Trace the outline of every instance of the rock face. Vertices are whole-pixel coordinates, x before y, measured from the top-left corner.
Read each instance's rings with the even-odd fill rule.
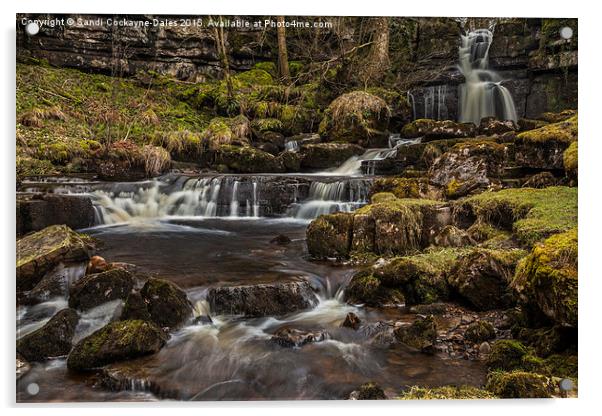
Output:
[[[67,365],[69,369],[81,371],[91,370],[114,362],[131,359],[158,352],[165,344],[167,337],[164,332],[152,323],[139,320],[128,320],[111,323],[83,339],[76,345],[68,356]]]
[[[325,169],[335,167],[341,164],[351,157],[362,154],[364,152],[363,148],[355,144],[347,143],[321,143],[317,144],[311,144],[303,145],[300,152],[301,158],[300,167],[307,169]]]
[[[54,268],[60,262],[72,262],[87,261],[93,248],[91,241],[79,235],[64,225],[54,225],[17,240],[17,262],[16,266],[17,282],[17,291],[30,290],[43,278],[44,274]]]
[[[401,133],[402,137],[411,138],[423,137],[427,140],[422,141],[445,139],[475,137],[477,130],[475,125],[471,123],[460,123],[449,120],[442,121],[427,119],[419,119],[411,122],[404,126]]]
[[[90,198],[81,196],[53,194],[44,194],[40,195],[25,195],[17,197],[16,207],[17,217],[17,235],[22,235],[34,231],[38,231],[55,224],[64,224],[71,228],[76,229],[85,228],[94,225],[95,219],[95,212]]]
[[[174,283],[162,279],[150,278],[145,284],[140,292],[142,298],[146,304],[148,312],[153,322],[161,327],[178,328],[192,315],[192,306],[185,293]]]
[[[363,91],[356,91],[344,94],[334,100],[325,111],[323,119],[319,127],[320,136],[325,140],[332,141],[340,141],[360,144],[364,146],[381,143],[386,136],[391,110],[385,101],[381,98]]]
[[[446,195],[451,198],[455,198],[466,195],[476,189],[489,187],[493,182],[501,176],[503,163],[505,159],[505,146],[491,141],[476,141],[457,144],[435,161],[428,172],[431,183],[444,187]]]
[[[437,327],[432,316],[428,316],[423,318],[419,318],[410,325],[398,327],[394,332],[396,337],[400,342],[424,352],[432,352],[435,343],[437,338]]]
[[[513,304],[513,294],[509,286],[518,258],[525,253],[520,250],[510,250],[506,252],[500,252],[477,249],[472,252],[460,258],[450,273],[448,279],[450,285],[462,299],[469,302],[476,310],[487,310],[507,307]]]
[[[313,332],[300,330],[298,329],[287,327],[282,327],[276,331],[270,340],[275,343],[283,347],[300,347],[306,344],[310,343],[323,341],[326,337],[325,333],[320,331]]]
[[[353,226],[353,216],[345,213],[334,213],[336,214],[324,215],[311,222],[307,229],[307,244],[309,253],[316,257],[323,258],[329,257],[340,258],[347,257],[349,253]]]
[[[528,256],[519,263],[512,285],[518,294],[521,303],[528,307],[539,311],[553,321],[561,325],[576,327],[578,319],[578,241],[577,228],[566,232],[555,235],[536,245]]]
[[[116,268],[100,273],[88,275],[78,281],[70,288],[69,295],[69,306],[76,309],[83,310],[87,310],[113,300],[120,299],[125,300],[134,287],[134,279],[128,271],[120,268]]]
[[[49,358],[61,356],[68,354],[71,350],[74,331],[79,318],[75,310],[71,309],[63,309],[55,314],[43,327],[21,338],[17,342],[17,350],[19,354],[29,361],[41,361]]]
[[[314,307],[318,301],[309,283],[305,282],[288,282],[284,283],[261,284],[240,286],[220,287],[210,289],[208,297],[212,312],[216,314],[227,314],[253,316],[281,315],[303,309]]]

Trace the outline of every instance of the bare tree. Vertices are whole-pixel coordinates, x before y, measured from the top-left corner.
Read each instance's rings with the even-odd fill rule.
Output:
[[[359,79],[366,85],[381,80],[390,67],[389,52],[389,17],[377,17],[370,19],[372,26],[372,43],[369,52],[359,70]]]
[[[284,16],[278,16],[277,19],[278,57],[278,64],[279,74],[285,84],[290,84],[290,73],[289,68],[287,47],[286,40],[286,36],[285,21]]]
[[[231,99],[233,98],[233,91],[232,82],[230,74],[230,69],[228,55],[226,45],[226,40],[225,33],[223,28],[221,15],[218,18],[220,23],[219,28],[214,25],[214,36],[215,38],[217,51],[219,56],[220,62],[224,75],[224,79],[226,83],[228,98]]]

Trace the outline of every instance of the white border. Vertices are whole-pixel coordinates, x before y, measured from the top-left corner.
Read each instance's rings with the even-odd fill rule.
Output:
[[[76,2],[65,0],[21,0],[16,4],[2,3],[3,62],[0,66],[3,91],[1,116],[3,123],[1,178],[2,245],[0,249],[4,302],[3,330],[1,388],[2,404],[8,408],[8,413],[43,413],[49,415],[87,415],[126,414],[165,415],[169,408],[176,407],[178,413],[201,414],[219,409],[220,413],[239,413],[288,415],[335,411],[351,415],[364,415],[372,409],[380,413],[408,413],[458,415],[470,413],[507,416],[510,412],[543,412],[549,415],[564,415],[596,409],[602,386],[599,359],[601,353],[600,304],[602,276],[598,272],[602,231],[600,225],[600,190],[602,146],[602,113],[600,83],[598,74],[600,67],[598,32],[602,19],[592,2],[562,1],[529,2],[525,0],[506,0],[501,2],[428,0],[420,2],[400,2],[373,0],[363,2],[316,0],[305,0],[287,4],[278,0],[174,1],[107,0],[88,2]],[[15,405],[14,350],[14,295],[15,291],[14,276],[15,173],[14,169],[15,77],[15,16],[16,12],[185,14],[330,15],[453,16],[554,17],[579,17],[579,62],[580,204],[580,352],[579,400],[537,400],[406,402],[272,402],[182,403],[165,402],[148,405],[130,404],[94,404],[82,405],[56,404],[40,406]]]

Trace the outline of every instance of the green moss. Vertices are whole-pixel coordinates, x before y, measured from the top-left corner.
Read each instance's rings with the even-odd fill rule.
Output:
[[[468,326],[465,332],[465,338],[470,341],[474,343],[481,343],[495,338],[495,330],[492,324],[486,321],[480,320],[473,323]]]
[[[413,178],[377,178],[372,185],[371,193],[385,192],[389,192],[400,198],[420,198],[422,193],[426,193],[428,184],[425,179]]]
[[[548,368],[551,375],[556,377],[577,379],[578,375],[578,355],[558,354],[554,354],[545,359],[545,364]]]
[[[338,258],[345,258],[349,256],[351,245],[353,221],[353,214],[349,213],[336,213],[321,216],[311,222],[307,229],[307,244],[310,255],[317,258],[327,258],[331,257]]]
[[[273,62],[259,62],[254,65],[255,70],[256,69],[261,70],[266,72],[273,76],[276,76],[277,70],[276,64]]]
[[[393,193],[387,192],[381,192],[373,195],[372,194],[371,201],[373,203],[383,203],[397,199],[397,198]]]
[[[566,231],[576,226],[577,222],[577,189],[566,187],[549,187],[542,189],[523,188],[519,189],[508,189],[497,192],[486,192],[461,200],[460,205],[467,204],[480,221],[502,228],[510,226],[520,242],[527,246],[531,246],[537,242],[553,234]]]
[[[488,375],[488,379],[486,389],[490,391],[495,395],[501,398],[547,398],[551,397],[553,390],[553,386],[550,379],[544,375],[521,371],[514,371],[512,372],[493,372]]]
[[[562,325],[577,327],[578,311],[578,269],[578,238],[577,229],[573,228],[567,232],[556,234],[534,247],[530,255],[519,263],[512,285],[519,294],[524,302],[538,308],[549,318]]]
[[[258,132],[275,131],[277,132],[283,130],[283,125],[282,121],[275,118],[264,118],[262,119],[254,119],[251,123],[251,127]]]
[[[471,386],[447,386],[432,388],[413,386],[409,390],[402,392],[398,399],[404,400],[431,400],[466,399],[488,399],[497,398],[490,392],[483,389]]]
[[[529,355],[530,353],[529,349],[520,342],[515,340],[500,340],[495,342],[492,346],[491,352],[488,357],[486,362],[487,366],[490,370],[501,370],[508,371],[523,368],[523,358]]]
[[[564,167],[566,171],[573,174],[577,172],[578,166],[578,142],[576,141],[572,143],[565,151],[563,155],[563,161]]]
[[[546,125],[537,129],[526,131],[518,134],[517,139],[524,141],[526,143],[538,143],[550,141],[554,141],[569,144],[576,140],[578,135],[578,116],[574,116],[563,121]]]
[[[424,136],[426,132],[433,128],[435,124],[435,121],[431,119],[417,119],[407,124],[402,128],[401,133],[402,136],[408,138],[414,138]]]

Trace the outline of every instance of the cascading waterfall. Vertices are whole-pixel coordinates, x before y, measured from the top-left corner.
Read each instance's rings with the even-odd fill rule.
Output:
[[[309,196],[305,202],[292,206],[288,213],[298,219],[312,219],[324,214],[336,212],[349,212],[354,210],[367,203],[371,181],[362,179],[351,179],[347,180],[341,180],[328,183],[315,181],[310,185]]]
[[[489,69],[489,50],[494,35],[489,29],[479,29],[462,36],[462,44],[459,50],[459,67],[466,80],[464,84],[459,86],[459,95],[460,103],[459,122],[471,122],[478,125],[483,117],[495,117],[501,120],[508,120],[517,121],[517,115],[513,99],[508,89],[502,85],[502,79],[497,73]]]

